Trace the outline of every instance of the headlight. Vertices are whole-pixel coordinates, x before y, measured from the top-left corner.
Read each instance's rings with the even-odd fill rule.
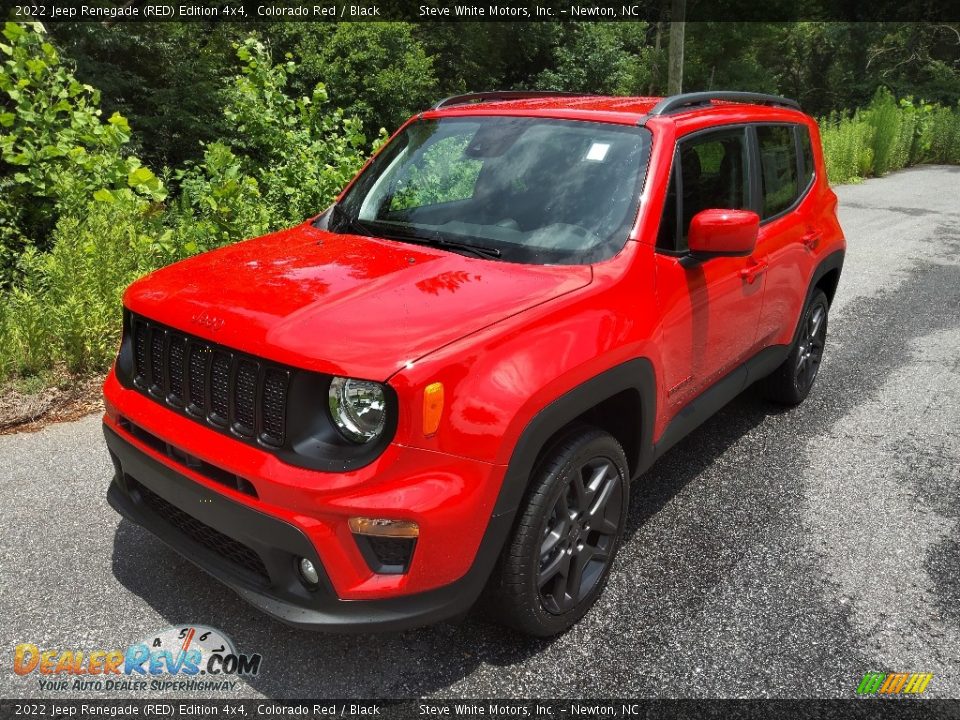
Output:
[[[377,438],[383,431],[386,419],[386,400],[383,386],[378,383],[335,376],[331,382],[328,395],[330,414],[336,426],[347,439],[360,444],[369,442]]]

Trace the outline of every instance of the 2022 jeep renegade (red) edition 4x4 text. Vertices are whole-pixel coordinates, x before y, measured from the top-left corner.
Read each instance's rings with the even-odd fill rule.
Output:
[[[122,515],[150,530],[266,613],[300,626],[336,629],[396,629],[459,616],[485,592],[497,618],[527,633],[546,636],[565,630],[588,610],[602,590],[623,532],[631,483],[670,447],[747,386],[760,380],[775,402],[801,403],[816,378],[845,248],[814,122],[791,100],[747,93],[696,93],[660,99],[501,92],[452,97],[406,122],[325,213],[303,225],[190,258],[136,281],[125,294],[123,345],[105,385],[105,435],[116,470],[108,500]]]

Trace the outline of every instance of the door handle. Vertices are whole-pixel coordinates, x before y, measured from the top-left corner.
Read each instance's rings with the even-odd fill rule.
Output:
[[[816,231],[811,231],[802,236],[801,241],[808,250],[814,250],[817,246],[821,238],[821,234]]]
[[[754,260],[751,265],[740,270],[740,275],[742,279],[751,284],[768,269],[769,265],[768,260],[762,260],[758,261]]]

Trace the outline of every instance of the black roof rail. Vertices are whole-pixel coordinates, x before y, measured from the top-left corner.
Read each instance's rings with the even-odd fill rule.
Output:
[[[794,100],[773,95],[760,93],[737,91],[707,91],[703,92],[688,93],[671,96],[662,99],[649,111],[648,116],[658,116],[708,106],[715,100],[723,101],[780,106],[801,110],[800,104]]]
[[[441,100],[432,106],[431,110],[438,110],[442,108],[458,105],[501,101],[557,97],[589,97],[591,94],[561,91],[544,91],[507,90],[503,91],[495,91],[473,92],[448,97]]]

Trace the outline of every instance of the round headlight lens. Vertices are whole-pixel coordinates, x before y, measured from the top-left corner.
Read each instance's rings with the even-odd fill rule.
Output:
[[[383,386],[374,382],[336,377],[331,382],[328,399],[331,417],[339,430],[348,439],[357,443],[367,443],[377,438],[384,429],[386,417],[386,400]]]

